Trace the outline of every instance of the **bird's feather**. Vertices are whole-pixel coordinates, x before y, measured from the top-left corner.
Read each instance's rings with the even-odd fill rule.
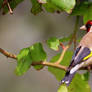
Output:
[[[78,64],[85,60],[91,56],[92,56],[91,50],[89,48],[85,47],[78,47],[75,52],[72,58],[71,65],[70,63],[69,67],[73,67]]]

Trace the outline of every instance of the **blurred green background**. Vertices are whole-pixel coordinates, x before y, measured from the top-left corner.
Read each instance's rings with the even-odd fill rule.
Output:
[[[58,14],[54,13],[53,14],[45,12],[41,13],[36,16],[35,16],[32,14],[30,12],[31,5],[29,0],[26,0],[19,5],[17,7],[14,11],[14,13],[13,15],[7,14],[3,16],[4,15],[0,14],[0,47],[3,48],[8,51],[17,54],[20,50],[21,49],[27,47],[38,41],[42,41],[41,42],[49,38],[50,37],[55,36],[60,38],[61,37],[67,36],[73,32],[74,25],[75,21],[75,17],[69,18],[68,19],[68,15],[65,13]],[[56,92],[58,87],[59,87],[59,83],[52,74],[47,71],[47,67],[40,71],[37,71],[32,68],[24,75],[19,77],[14,74],[14,72],[16,65],[16,61],[12,59],[7,58],[1,54],[0,55],[0,92]],[[56,54],[56,52],[51,50],[46,47],[45,48],[45,49],[48,54],[48,58],[50,61],[50,58]],[[78,38],[82,33],[82,35],[85,33],[81,32],[78,34]],[[89,83],[92,85],[91,81],[92,79],[90,79]],[[79,26],[82,24],[81,22]]]

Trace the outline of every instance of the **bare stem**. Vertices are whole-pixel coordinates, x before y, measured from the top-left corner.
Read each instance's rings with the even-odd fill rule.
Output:
[[[1,53],[7,57],[11,58],[16,59],[16,55],[13,54],[8,52],[1,48],[0,49],[0,53]]]
[[[10,14],[13,14],[13,12],[10,6],[9,2],[7,2],[7,4]]]
[[[65,54],[65,53],[69,47],[69,45],[65,46],[60,56],[60,57],[57,62],[54,63],[58,65],[59,63],[60,65],[60,63],[62,60]]]

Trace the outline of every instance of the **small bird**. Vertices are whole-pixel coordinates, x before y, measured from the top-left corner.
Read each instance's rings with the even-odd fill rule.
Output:
[[[79,68],[82,68],[80,67],[82,64],[86,64],[84,63],[89,61],[90,62],[91,61],[92,63],[92,20],[90,20],[85,24],[87,25],[83,25],[83,26],[79,28],[82,30],[86,30],[87,32],[83,37],[76,49],[73,56],[72,57],[71,63],[70,64],[68,68],[64,78],[61,80],[61,84],[65,83],[68,87],[70,83],[71,83],[72,79]]]

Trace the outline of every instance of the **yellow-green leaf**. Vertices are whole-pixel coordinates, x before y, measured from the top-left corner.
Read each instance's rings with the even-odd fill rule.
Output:
[[[30,67],[32,63],[31,55],[30,50],[29,48],[24,48],[24,50],[23,48],[17,56],[17,61],[16,74],[18,75],[22,75],[26,72],[27,72]]]

